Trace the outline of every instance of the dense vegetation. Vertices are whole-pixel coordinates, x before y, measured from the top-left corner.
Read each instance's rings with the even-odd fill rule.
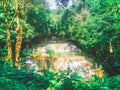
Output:
[[[47,90],[78,90],[119,90],[120,76],[119,77],[120,71],[120,41],[120,0],[84,0],[74,1],[70,7],[68,4],[69,0],[56,0],[58,8],[54,10],[49,9],[48,5],[47,5],[46,1],[42,0],[1,0],[0,3],[0,90]],[[54,36],[58,38],[74,42],[77,46],[90,55],[95,58],[96,62],[102,65],[104,69],[108,76],[101,79],[95,76],[91,77],[90,81],[86,82],[77,72],[71,75],[68,74],[67,71],[60,72],[60,74],[47,71],[39,71],[45,74],[42,75],[36,74],[32,71],[28,73],[27,71],[17,69],[18,65],[23,59],[25,57],[31,52],[29,48],[33,42],[41,39],[44,40],[51,38],[49,37]]]
[[[77,71],[71,74],[69,70],[67,71],[61,71],[58,73],[50,72],[46,70],[40,71],[37,72],[42,73],[42,74],[33,73],[34,70],[30,71],[29,73],[24,70],[19,70],[16,68],[11,67],[11,64],[7,62],[1,61],[0,60],[1,66],[0,64],[1,69],[0,74],[0,90],[119,90],[120,86],[119,84],[120,82],[120,75],[116,76],[115,76],[108,78],[106,76],[103,78],[99,78],[96,76],[92,76],[89,81],[85,81],[84,78],[81,77]]]

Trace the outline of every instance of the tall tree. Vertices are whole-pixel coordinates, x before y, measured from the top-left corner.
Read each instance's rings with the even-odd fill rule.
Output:
[[[9,16],[8,11],[8,10],[10,2],[10,0],[3,0],[3,3],[2,1],[4,8],[4,13],[6,26],[6,37],[7,35],[6,39],[7,49],[8,50],[7,59],[10,61],[12,61],[12,52],[11,39],[10,29],[12,21],[11,23],[8,19]]]
[[[16,17],[16,25],[17,23],[16,29],[17,35],[16,39],[15,52],[16,56],[15,54],[15,66],[17,67],[20,61],[20,52],[22,40],[22,35],[23,31],[22,24],[21,26],[19,15],[20,17],[21,11],[22,3],[20,3],[20,0],[15,0],[16,6],[16,14],[17,12]]]
[[[29,5],[33,6],[33,3],[36,3],[32,1],[34,0],[15,0],[15,5],[16,19],[16,30],[17,34],[16,38],[15,53],[15,65],[17,68],[21,60],[20,56],[21,46],[23,38],[23,26],[21,21],[20,20],[21,18],[24,22],[26,20],[26,16],[25,18],[26,12],[26,8],[30,8],[27,6]]]
[[[30,4],[32,0],[13,0],[15,1],[7,0],[2,0],[1,2],[4,8],[4,14],[6,29],[6,42],[7,52],[8,50],[7,55],[7,59],[12,62],[14,62],[14,65],[17,67],[20,61],[20,53],[22,41],[23,37],[22,39],[23,30],[23,26],[22,24],[24,20],[25,22],[25,5],[28,5],[29,2]],[[11,28],[16,30],[16,35],[18,35],[13,37],[16,37],[15,48],[13,47],[12,49],[13,44],[12,46],[11,40],[12,42],[11,37],[11,32],[15,30],[11,30]],[[11,16],[10,12],[12,11],[10,11],[12,6],[12,9],[13,7],[12,12],[14,12],[13,16]],[[13,50],[15,50],[15,54],[13,56]],[[13,57],[14,56],[16,57]]]

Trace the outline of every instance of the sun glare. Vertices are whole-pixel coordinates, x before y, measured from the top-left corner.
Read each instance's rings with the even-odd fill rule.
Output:
[[[50,9],[56,9],[57,6],[56,5],[55,0],[47,0],[47,1],[49,5]]]

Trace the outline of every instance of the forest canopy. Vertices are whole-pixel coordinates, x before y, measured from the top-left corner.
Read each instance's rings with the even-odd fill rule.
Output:
[[[19,84],[23,85],[24,90],[29,90],[32,86],[30,88],[29,83],[36,83],[33,81],[42,78],[44,82],[40,84],[45,83],[53,78],[57,82],[56,78],[51,76],[47,76],[46,72],[44,77],[40,76],[36,76],[32,73],[34,80],[24,83],[24,79],[18,75],[17,79],[13,79],[13,77],[6,76],[7,72],[7,68],[1,68],[2,67],[10,67],[10,71],[13,76],[19,74],[23,74],[24,77],[30,76],[30,73],[14,72],[14,71],[26,56],[31,53],[30,49],[32,44],[36,41],[43,40],[48,40],[52,35],[62,40],[66,40],[75,43],[80,49],[88,54],[92,57],[94,57],[96,62],[101,65],[110,78],[107,78],[105,82],[103,83],[98,80],[99,85],[95,87],[92,82],[85,84],[82,80],[79,84],[75,78],[78,85],[84,85],[87,89],[86,90],[97,90],[92,88],[98,88],[102,83],[103,87],[99,90],[112,90],[109,88],[113,88],[114,90],[119,90],[114,88],[115,88],[113,84],[108,82],[113,78],[119,82],[120,82],[120,76],[119,78],[120,72],[120,29],[120,0],[55,0],[56,5],[56,9],[50,9],[49,2],[45,0],[1,0],[0,3],[0,64],[1,71],[0,74],[3,76],[0,76],[0,84],[5,85],[2,80],[3,78],[7,78],[6,80],[10,81],[10,84],[15,83],[19,86]],[[59,89],[49,89],[50,82],[43,86],[47,89],[39,89],[41,90],[58,90],[62,88],[62,90],[74,90],[73,88],[77,88],[76,90],[84,90],[84,86],[79,89],[79,86],[74,87],[74,86],[69,89],[63,87],[59,87],[59,85],[73,85],[71,78],[64,78],[64,83],[58,85]],[[14,90],[17,90],[17,85],[16,87],[15,85]],[[47,72],[49,75],[54,73]],[[34,88],[40,87],[33,85]],[[8,61],[11,65],[6,64]],[[20,83],[17,81],[21,78]],[[107,86],[104,85],[107,81]],[[9,86],[8,82],[5,83]],[[54,83],[52,82],[51,86]],[[37,89],[32,89],[35,90],[39,90]],[[91,85],[91,87],[88,86]],[[1,90],[1,85],[0,88]],[[54,87],[55,88],[58,86]],[[18,87],[21,88],[23,87]]]

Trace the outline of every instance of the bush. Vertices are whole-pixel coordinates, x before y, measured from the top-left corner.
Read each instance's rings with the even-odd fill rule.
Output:
[[[45,78],[47,77],[46,75],[48,74],[41,75],[36,73],[32,73],[35,72],[31,70],[29,73],[24,70],[19,70],[16,68],[10,66],[12,65],[8,62],[6,62],[0,61],[2,64],[0,66],[0,76],[1,74],[0,79],[0,85],[3,85],[3,87],[0,87],[0,90],[46,90],[46,89],[49,85],[49,78]],[[17,89],[18,88],[20,89]]]
[[[119,84],[120,82],[120,75],[112,77],[109,77],[99,78],[96,76],[95,75],[91,77],[88,81],[85,81],[84,78],[82,78],[78,72],[72,72],[69,69],[65,71],[60,71],[56,73],[47,71],[48,70],[42,70],[37,73],[39,73],[41,74],[33,73],[35,71],[31,70],[29,73],[22,69],[23,70],[19,70],[16,68],[10,66],[12,65],[8,62],[0,61],[0,90],[119,90],[120,86]]]
[[[54,48],[50,47],[47,47],[46,49],[46,53],[49,54],[49,55],[51,59],[55,57],[55,52]]]
[[[10,79],[5,77],[0,77],[0,90],[29,90],[29,88],[25,85],[15,80]]]

